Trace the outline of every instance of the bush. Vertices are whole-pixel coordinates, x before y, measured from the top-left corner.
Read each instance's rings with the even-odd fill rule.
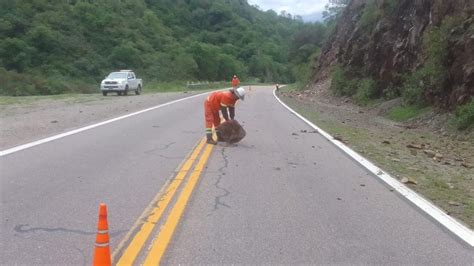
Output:
[[[460,130],[464,130],[472,128],[474,124],[474,99],[470,99],[472,100],[468,103],[462,106],[458,107],[457,111],[456,112],[456,116],[455,120],[457,128]]]
[[[354,98],[356,102],[357,103],[361,105],[367,105],[370,101],[372,99],[376,96],[377,90],[376,83],[373,79],[369,78],[365,78],[365,79],[360,80],[357,85],[357,91],[354,97]]]
[[[43,78],[42,74],[17,73],[16,71],[8,71],[3,68],[0,68],[0,95],[5,96],[20,96],[43,95],[47,95],[67,93],[94,93],[98,92],[98,84],[94,83],[94,81],[87,81],[72,79],[68,77],[54,76]]]
[[[346,71],[341,66],[337,65],[333,70],[332,75],[332,79],[331,86],[330,88],[335,95],[340,96],[346,95],[347,96],[351,96],[354,94],[354,90],[352,89],[356,83],[356,81],[353,81],[348,78],[347,75]]]
[[[402,89],[402,96],[405,103],[409,105],[425,105],[424,93],[424,89],[425,85],[423,79],[425,75],[425,69],[420,69],[404,77],[404,85]]]
[[[413,104],[422,105],[426,103],[425,95],[436,95],[441,93],[446,80],[448,71],[446,65],[448,58],[449,35],[452,29],[459,25],[459,18],[446,17],[445,19],[440,27],[435,27],[424,35],[424,48],[427,55],[427,59],[422,67],[405,77],[402,95],[407,104]]]

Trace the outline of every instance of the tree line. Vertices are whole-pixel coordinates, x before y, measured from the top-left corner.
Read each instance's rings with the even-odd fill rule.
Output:
[[[108,72],[123,68],[132,69],[147,81],[167,82],[174,81],[218,81],[229,80],[235,73],[244,81],[261,82],[288,83],[307,79],[310,74],[309,62],[315,59],[327,33],[327,25],[319,23],[304,23],[300,17],[285,13],[278,14],[272,10],[262,11],[258,7],[249,5],[245,0],[61,0],[2,0],[0,6],[0,95],[54,94],[68,92],[97,92],[97,84]]]

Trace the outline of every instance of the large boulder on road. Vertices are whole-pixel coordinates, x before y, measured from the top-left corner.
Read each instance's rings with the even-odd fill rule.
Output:
[[[216,133],[218,137],[218,141],[223,141],[232,144],[232,143],[236,143],[240,141],[246,136],[246,132],[240,124],[235,120],[231,120],[223,123],[216,127]]]

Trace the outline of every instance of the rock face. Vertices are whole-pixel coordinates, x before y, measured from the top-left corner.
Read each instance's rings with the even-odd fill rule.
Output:
[[[424,66],[430,58],[430,45],[428,35],[435,29],[448,28],[445,37],[445,45],[447,49],[437,49],[444,55],[441,61],[445,75],[440,80],[439,88],[425,88],[423,95],[426,101],[434,105],[448,109],[467,102],[474,94],[474,0],[352,0],[343,13],[327,42],[315,67],[314,81],[316,82],[329,76],[332,66],[338,64],[346,68],[350,68],[356,77],[370,77],[377,82],[379,91],[403,88],[403,84],[406,76]]]
[[[236,143],[242,140],[246,135],[246,133],[242,126],[235,120],[229,120],[217,126],[216,131],[218,138],[219,141],[224,141],[228,143]]]

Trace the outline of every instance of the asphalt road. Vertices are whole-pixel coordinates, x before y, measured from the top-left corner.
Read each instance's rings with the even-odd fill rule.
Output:
[[[393,264],[470,265],[474,260],[474,250],[386,186],[333,145],[288,111],[274,99],[271,87],[249,90],[246,100],[237,106],[236,117],[247,131],[247,137],[237,145],[219,144],[213,149],[161,261],[165,264],[221,264],[225,263],[264,264]],[[91,264],[99,203],[104,201],[108,205],[111,248],[119,257],[137,230],[134,226],[139,218],[174,176],[183,162],[203,136],[203,96],[161,108],[1,157],[1,264]],[[158,225],[135,262],[141,263],[158,232]]]

